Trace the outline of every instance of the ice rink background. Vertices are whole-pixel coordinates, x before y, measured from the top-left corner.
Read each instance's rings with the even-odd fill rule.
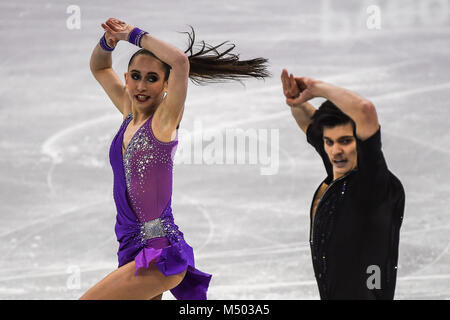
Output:
[[[186,37],[176,31],[186,31],[192,24],[198,38],[214,44],[230,39],[243,59],[260,56],[268,58],[273,77],[264,81],[248,80],[245,87],[236,83],[200,87],[190,84],[179,140],[181,145],[195,129],[195,122],[201,122],[203,129],[225,137],[225,129],[234,129],[279,129],[279,168],[275,175],[261,175],[261,164],[232,165],[176,164],[174,171],[173,209],[176,222],[195,251],[197,268],[214,275],[209,292],[209,299],[319,299],[308,244],[310,202],[315,189],[325,174],[320,158],[307,143],[284,102],[279,77],[283,66],[296,75],[309,76],[351,89],[372,100],[377,108],[382,129],[383,150],[390,169],[402,180],[407,196],[404,222],[402,226],[396,299],[448,299],[450,295],[449,213],[450,177],[449,101],[450,97],[450,1],[294,1],[125,1],[36,1],[0,2],[1,71],[0,88],[0,299],[75,299],[117,267],[117,243],[114,232],[115,210],[112,194],[112,174],[108,157],[109,146],[123,119],[89,72],[90,54],[103,32],[99,24],[110,17],[117,17],[181,48],[185,48]],[[136,48],[121,42],[113,53],[113,66],[122,79],[129,58]],[[78,5],[81,11],[80,29],[69,29],[66,24],[72,14],[65,12],[70,5]],[[381,15],[381,29],[369,29],[370,5],[377,5]],[[163,299],[174,299],[169,292]],[[322,100],[316,99],[313,104],[318,106]]]

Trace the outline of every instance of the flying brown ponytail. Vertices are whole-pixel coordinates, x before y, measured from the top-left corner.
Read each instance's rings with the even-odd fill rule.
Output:
[[[184,51],[188,57],[190,64],[189,78],[195,83],[199,85],[203,85],[209,83],[219,83],[229,81],[237,81],[242,82],[243,79],[250,78],[257,78],[262,79],[270,76],[266,64],[268,60],[264,58],[258,58],[247,60],[239,60],[239,55],[231,52],[235,48],[235,44],[230,44],[230,46],[221,52],[218,50],[229,41],[222,42],[220,45],[212,46],[201,40],[198,52],[194,52],[195,42],[195,32],[191,26],[191,32],[183,32],[189,36],[188,49]],[[157,57],[149,50],[142,48],[133,54],[129,62],[128,69],[135,57],[142,54],[149,55],[156,58],[162,62],[166,70],[165,81],[169,76],[171,67]]]
[[[247,60],[239,60],[239,55],[232,52],[235,47],[234,43],[220,53],[219,49],[229,41],[226,41],[216,46],[212,46],[202,41],[200,43],[199,50],[194,53],[195,39],[195,32],[191,26],[191,33],[183,32],[189,36],[188,49],[184,52],[187,54],[190,64],[190,70],[189,77],[195,83],[201,85],[208,83],[212,83],[223,82],[231,80],[240,81],[246,78],[264,78],[270,76],[265,64],[269,61],[264,58],[258,58]]]

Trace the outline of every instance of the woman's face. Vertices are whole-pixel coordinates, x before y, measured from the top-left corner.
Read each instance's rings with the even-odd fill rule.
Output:
[[[165,90],[167,89],[167,81],[165,81],[165,72],[163,64],[157,59],[147,55],[141,54],[134,58],[125,76],[125,80],[128,90],[130,98],[134,106],[140,109],[156,109],[163,99]]]

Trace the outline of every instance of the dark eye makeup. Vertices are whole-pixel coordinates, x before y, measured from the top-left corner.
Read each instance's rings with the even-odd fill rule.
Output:
[[[146,81],[153,82],[157,82],[159,80],[159,76],[155,73],[149,73],[146,78]],[[139,80],[141,79],[141,75],[140,72],[133,71],[135,72],[131,72],[131,78],[134,80]]]
[[[154,75],[151,75],[147,77],[147,80],[151,82],[155,82],[158,81],[159,77],[158,79],[158,76]]]

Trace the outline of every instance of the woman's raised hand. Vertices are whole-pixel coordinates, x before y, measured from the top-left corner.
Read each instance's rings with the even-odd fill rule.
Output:
[[[283,69],[281,76],[282,83],[283,87],[283,91],[286,98],[286,103],[292,107],[296,105],[300,105],[317,96],[313,94],[314,87],[317,81],[311,78],[303,77],[295,77],[291,74],[288,74],[287,70]]]
[[[120,20],[113,18],[109,18],[106,22],[101,24],[101,25],[104,29],[106,31],[106,35],[105,36],[108,43],[108,45],[110,45],[110,41],[112,41],[114,45],[115,46],[119,40],[123,40],[127,41],[129,33],[134,29],[134,27]]]

